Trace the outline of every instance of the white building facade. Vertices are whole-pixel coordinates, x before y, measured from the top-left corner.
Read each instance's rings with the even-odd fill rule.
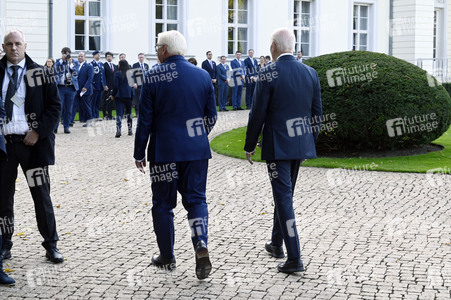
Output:
[[[48,56],[59,57],[61,48],[69,46],[74,53],[85,51],[89,57],[94,50],[114,52],[116,60],[119,53],[126,53],[130,63],[137,61],[137,54],[143,52],[152,64],[156,58],[154,48],[158,32],[175,29],[181,31],[187,39],[189,57],[194,57],[200,62],[205,59],[205,51],[211,50],[215,58],[224,55],[233,58],[235,51],[240,50],[245,56],[248,49],[255,49],[256,56],[269,55],[270,35],[278,27],[292,28],[297,38],[296,48],[303,51],[304,57],[312,57],[329,53],[352,50],[364,50],[385,53],[417,64],[437,75],[448,75],[448,59],[451,55],[451,9],[447,0],[235,0],[20,0],[0,0],[1,36],[9,29],[18,28],[24,32],[28,46],[28,53],[38,62],[43,64]]]

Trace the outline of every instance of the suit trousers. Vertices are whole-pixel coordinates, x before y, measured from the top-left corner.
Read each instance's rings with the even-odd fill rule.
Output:
[[[79,92],[77,92],[72,110],[72,122],[74,122],[76,113],[78,107],[79,113],[79,121],[82,122],[86,122],[92,119],[92,106],[91,95],[88,95],[84,94],[81,98]]]
[[[235,85],[232,89],[232,101],[233,107],[234,109],[241,108],[241,100],[243,87],[240,82],[240,85]]]
[[[101,98],[103,91],[101,90],[95,90],[94,88],[92,96],[92,108],[91,117],[94,118],[99,118],[99,114]]]
[[[228,91],[229,87],[227,83],[220,85],[218,85],[218,101],[219,109],[226,109],[226,105],[228,96]]]
[[[3,221],[3,226],[0,227],[3,239],[3,248],[11,249],[12,245],[12,237],[14,230],[14,204],[15,184],[18,173],[18,166],[20,165],[26,177],[34,204],[38,229],[45,241],[41,244],[46,248],[49,246],[55,246],[58,239],[55,216],[50,195],[50,183],[48,171],[48,166],[40,166],[35,164],[32,159],[32,147],[26,145],[22,143],[17,143],[11,144],[7,144],[8,161],[0,162],[0,217]]]
[[[288,260],[301,260],[300,255],[299,237],[296,227],[295,216],[293,206],[293,195],[301,161],[299,160],[278,160],[274,161],[267,161],[267,166],[273,192],[274,204],[275,202],[272,238],[272,246],[282,246],[284,241],[287,250]]]
[[[109,100],[109,102],[107,99],[111,92],[112,92],[111,88],[109,91],[104,91],[102,97],[102,103],[103,115],[104,119],[111,120],[112,120],[113,117],[112,116],[113,105],[114,105],[113,101]]]
[[[173,210],[176,206],[177,202],[177,191],[181,194],[183,206],[188,213],[188,222],[191,228],[191,237],[194,248],[201,239],[207,244],[208,236],[208,209],[206,201],[206,186],[208,167],[208,159],[204,160],[168,163],[158,163],[150,162],[150,175],[152,183],[153,203],[152,211],[154,230],[156,235],[160,253],[164,258],[174,258],[174,215]]]
[[[116,109],[116,122],[117,132],[121,132],[122,122],[122,120],[124,116],[124,112],[125,110],[125,115],[127,119],[128,130],[132,130],[132,99],[130,98],[117,98],[115,99]]]
[[[72,86],[66,87],[62,86],[58,86],[58,89],[61,101],[62,110],[61,115],[64,129],[69,129],[69,125],[72,121],[72,109],[76,92],[74,87]],[[55,129],[57,129],[59,124],[59,122],[58,122]]]
[[[141,93],[142,86],[138,86],[135,92],[133,100],[133,104],[135,108],[135,113],[137,117],[139,113],[139,101]]]
[[[253,82],[250,78],[246,86],[246,106],[247,108],[251,108],[252,104],[252,98],[255,90],[256,84],[256,82]]]

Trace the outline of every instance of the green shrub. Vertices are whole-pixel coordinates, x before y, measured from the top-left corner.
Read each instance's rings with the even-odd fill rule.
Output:
[[[427,144],[441,136],[450,127],[451,117],[451,99],[443,86],[437,84],[435,78],[427,76],[427,72],[412,64],[397,58],[383,54],[364,51],[352,51],[324,55],[309,59],[304,63],[317,70],[322,88],[323,114],[327,116],[335,116],[336,126],[331,130],[321,132],[318,142],[320,147],[344,149],[400,149],[415,145]],[[403,121],[394,122],[394,119],[407,117],[407,124]],[[429,122],[433,128],[427,128]],[[408,123],[413,120],[413,124]]]
[[[444,88],[445,88],[450,96],[451,96],[451,83],[447,82],[449,83],[444,83],[442,84]]]

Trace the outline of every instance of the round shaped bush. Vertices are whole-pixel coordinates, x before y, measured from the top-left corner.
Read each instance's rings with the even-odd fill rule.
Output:
[[[319,56],[308,60],[304,63],[314,68],[318,73],[321,85],[323,110],[323,124],[318,141],[320,149],[401,149],[416,145],[427,144],[441,136],[449,128],[451,120],[451,99],[444,87],[425,71],[409,62],[383,54],[364,51],[350,51]]]

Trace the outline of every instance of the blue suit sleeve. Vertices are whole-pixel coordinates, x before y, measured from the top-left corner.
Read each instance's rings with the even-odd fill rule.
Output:
[[[142,88],[140,97],[139,101],[140,113],[138,118],[138,122],[135,137],[134,156],[135,160],[143,160],[146,156],[146,148],[151,134],[151,130],[153,118],[153,109],[151,91],[151,87],[150,83],[145,83]]]
[[[258,138],[262,130],[264,123],[267,109],[268,109],[270,98],[270,84],[268,81],[258,79],[252,101],[253,104],[249,116],[246,135],[244,150],[248,152],[251,152],[255,150],[258,140]],[[267,68],[266,72],[272,72],[271,68]],[[262,78],[268,78],[263,76]]]
[[[312,107],[312,120],[313,118],[312,127],[317,129],[315,130],[314,131],[314,137],[315,141],[317,140],[321,126],[322,109],[321,92],[321,88],[320,83],[317,72],[313,69],[314,75],[315,84],[314,91],[314,97]]]
[[[87,68],[88,72],[88,78],[84,86],[88,91],[90,87],[92,88],[94,73],[93,68],[92,66],[88,64],[87,66],[90,66]]]
[[[212,84],[213,83],[210,83],[209,88],[207,104],[206,104],[204,116],[204,123],[206,130],[207,134],[209,134],[212,130],[215,124],[217,119],[217,115],[216,104],[214,88]]]

